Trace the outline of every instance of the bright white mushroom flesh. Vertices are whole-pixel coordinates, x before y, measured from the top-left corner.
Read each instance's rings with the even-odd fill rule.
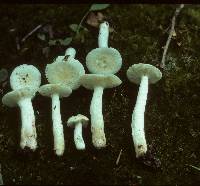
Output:
[[[127,71],[127,75],[128,79],[132,82],[140,85],[135,106],[132,115],[132,121],[131,125],[132,129],[132,135],[135,149],[136,155],[137,158],[141,157],[145,155],[147,151],[147,147],[144,129],[144,115],[147,97],[148,91],[148,83],[153,84],[160,80],[162,78],[162,74],[159,69],[150,64],[146,64],[138,63],[140,64],[135,64],[130,67]]]
[[[74,140],[76,148],[76,149],[80,150],[84,150],[85,148],[85,143],[82,136],[82,127],[86,127],[88,123],[89,119],[86,116],[79,114],[77,116],[73,116],[68,119],[67,124],[68,127],[74,127]]]
[[[102,74],[85,74],[80,78],[81,85],[88,89],[94,90],[93,96],[91,102],[90,108],[91,122],[92,141],[93,145],[97,148],[102,148],[106,146],[106,139],[104,131],[104,123],[102,111],[102,97],[104,88],[112,88],[118,86],[122,83],[120,79],[116,76],[112,74],[106,74],[108,75]]]
[[[109,47],[108,46],[109,26],[108,22],[104,22],[100,24],[100,28],[99,32],[98,41],[99,48],[94,49],[88,53],[88,54],[86,57],[86,65],[88,69],[91,73],[98,74],[113,74],[117,73],[120,69],[122,65],[122,58],[120,54],[116,49]]]
[[[21,120],[22,124],[21,129],[21,136],[20,145],[23,150],[26,146],[28,147],[34,151],[37,147],[37,137],[35,123],[35,117],[33,108],[31,100],[35,95],[40,85],[41,81],[41,75],[38,69],[32,65],[28,65],[24,64],[19,66],[14,69],[10,77],[10,83],[13,90],[13,91],[6,94],[2,99],[3,104],[4,104],[10,107],[19,106],[21,111]]]
[[[44,96],[51,97],[52,99],[52,115],[53,127],[54,145],[54,149],[57,155],[59,156],[63,155],[65,148],[65,143],[64,138],[63,127],[61,118],[60,107],[60,99],[58,98],[64,97],[68,97],[71,93],[72,92],[71,88],[65,85],[57,84],[48,84],[41,86],[38,90],[40,94]]]
[[[60,57],[59,61],[57,58],[56,62],[49,64],[48,63],[45,70],[45,74],[47,79],[49,83],[54,84],[66,84],[66,85],[71,87],[72,90],[78,89],[80,86],[80,81],[79,83],[80,78],[85,72],[83,65],[77,60],[75,59],[74,58],[76,52],[74,48],[68,48],[66,51],[65,55],[68,55],[67,59],[65,60],[64,56],[60,56]]]

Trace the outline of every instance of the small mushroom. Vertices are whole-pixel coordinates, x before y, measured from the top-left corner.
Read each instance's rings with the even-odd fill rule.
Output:
[[[99,33],[98,42],[99,48],[94,49],[91,51],[90,51],[86,57],[86,65],[88,69],[91,73],[100,74],[113,74],[117,73],[120,69],[122,65],[122,58],[119,52],[115,49],[110,47],[108,49],[108,42],[109,30],[109,26],[108,22],[104,22],[100,24],[100,29]]]
[[[74,141],[77,149],[79,150],[83,150],[85,149],[85,145],[82,135],[82,126],[85,127],[87,126],[89,120],[86,116],[79,114],[77,116],[73,116],[68,119],[67,124],[68,127],[72,127],[76,128],[74,130]]]
[[[31,100],[35,95],[40,85],[41,81],[41,75],[38,69],[32,65],[28,65],[24,64],[15,68],[12,73],[10,77],[10,84],[13,91],[6,94],[2,99],[2,103],[10,107],[19,106],[21,111],[21,119],[22,123],[21,132],[21,138],[20,145],[23,150],[26,146],[33,150],[37,149],[37,142],[36,138],[37,138],[35,123],[35,117],[33,108]]]
[[[121,80],[116,76],[112,74],[86,74],[81,77],[80,82],[81,80],[81,85],[88,89],[94,89],[93,97],[92,98],[90,107],[91,123],[92,140],[93,144],[96,148],[101,148],[106,146],[106,140],[104,130],[104,123],[102,111],[102,97],[104,88],[112,88],[117,86],[121,84]]]
[[[159,69],[150,64],[146,64],[138,63],[140,64],[135,64],[130,67],[127,71],[127,76],[130,81],[137,84],[140,84],[139,90],[135,106],[132,115],[132,121],[131,125],[132,129],[132,135],[135,149],[136,155],[137,158],[145,155],[147,151],[147,147],[144,130],[144,114],[148,91],[148,83],[153,84],[160,80],[162,78],[162,74]]]
[[[54,149],[57,155],[59,156],[63,155],[65,147],[64,137],[63,128],[60,111],[60,102],[59,98],[64,97],[68,97],[71,93],[72,92],[71,88],[65,85],[57,84],[48,84],[41,86],[39,89],[39,93],[44,96],[47,96],[52,98],[52,115],[53,127],[54,145]]]

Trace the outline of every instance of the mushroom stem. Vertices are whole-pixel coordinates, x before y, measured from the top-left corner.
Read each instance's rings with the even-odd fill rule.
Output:
[[[132,135],[135,148],[136,156],[137,158],[142,156],[146,153],[147,149],[147,147],[144,130],[144,115],[146,102],[147,98],[148,90],[148,76],[142,76],[138,94],[134,110],[132,116],[132,125],[131,123],[132,129]]]
[[[76,50],[75,49],[70,47],[71,48],[68,48],[65,52],[65,56],[68,55],[73,58],[75,58],[76,52]]]
[[[92,139],[93,145],[97,148],[105,147],[106,145],[106,140],[104,130],[104,123],[102,111],[102,103],[103,87],[95,87],[94,90],[93,96],[91,102],[90,110],[91,120],[91,125]]]
[[[20,145],[23,150],[25,147],[26,146],[33,150],[35,150],[37,147],[37,143],[36,139],[37,137],[35,123],[35,117],[33,108],[31,100],[31,98],[26,98],[19,100],[18,104],[20,108],[21,112],[22,127],[21,130],[21,138]]]
[[[109,26],[108,22],[103,22],[105,23],[100,24],[100,28],[99,33],[98,42],[99,48],[106,47],[107,49],[108,45],[109,30]]]
[[[59,156],[63,154],[64,152],[65,144],[64,140],[63,127],[61,118],[60,109],[60,103],[59,96],[58,94],[54,94],[50,97],[52,97],[52,115],[53,127],[54,143],[54,150],[55,150],[57,155]]]
[[[74,141],[77,149],[80,150],[84,150],[85,149],[85,145],[82,135],[82,123],[80,122],[78,122],[75,127],[74,132]]]

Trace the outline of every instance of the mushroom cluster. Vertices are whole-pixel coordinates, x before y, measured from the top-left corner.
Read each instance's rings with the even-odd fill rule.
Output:
[[[138,63],[140,64],[135,64],[130,67],[127,71],[127,76],[130,81],[137,84],[140,84],[139,91],[137,97],[136,103],[132,114],[132,124],[131,122],[132,134],[133,139],[136,155],[137,159],[138,158],[145,155],[147,151],[147,147],[144,129],[144,115],[147,97],[148,91],[148,83],[153,84],[160,80],[162,78],[162,74],[159,69],[150,64],[146,64]]]
[[[76,53],[75,49],[69,47],[66,51],[64,56],[58,56],[54,62],[50,64],[47,64],[45,72],[46,77],[49,83],[40,87],[38,91],[41,95],[51,97],[52,101],[52,114],[53,128],[54,144],[54,148],[55,152],[58,156],[63,155],[65,147],[65,145],[63,129],[62,121],[60,111],[60,98],[65,97],[67,97],[73,92],[71,91],[77,89],[80,85],[79,80],[81,76],[86,73],[85,72],[84,68],[82,65],[78,60],[74,59]]]
[[[23,150],[25,147],[29,147],[30,149],[34,151],[37,147],[37,137],[35,123],[35,117],[33,108],[31,100],[32,100],[38,90],[39,87],[41,83],[41,75],[38,69],[32,65],[23,64],[15,68],[11,74],[10,79],[10,84],[13,91],[10,92],[3,96],[2,101],[3,104],[8,106],[10,107],[19,106],[21,111],[21,119],[22,123],[21,130],[21,138],[20,145]]]
[[[109,27],[108,22],[104,22],[100,24],[98,40],[98,44],[99,48],[94,49],[87,54],[86,59],[86,65],[88,69],[91,74],[86,74],[81,77],[80,82],[81,80],[81,85],[88,89],[94,90],[92,99],[90,107],[91,123],[92,141],[93,145],[97,148],[101,148],[106,146],[106,139],[104,131],[104,123],[102,111],[102,97],[104,88],[112,88],[118,86],[123,82],[114,74],[120,70],[122,63],[122,59],[120,54],[115,48],[108,47]]]

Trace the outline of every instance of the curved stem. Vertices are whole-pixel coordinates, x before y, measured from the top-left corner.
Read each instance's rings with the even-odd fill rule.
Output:
[[[108,45],[109,30],[109,26],[108,22],[103,22],[105,23],[101,23],[100,26],[99,34],[98,38],[98,42],[99,48],[106,47],[107,49]]]
[[[61,118],[60,109],[60,104],[59,95],[57,94],[53,94],[52,97],[52,114],[53,128],[54,144],[54,150],[55,150],[57,155],[62,155],[64,153],[65,145],[64,138],[63,127]]]
[[[132,125],[131,123],[132,129],[132,135],[135,148],[136,156],[137,158],[144,155],[145,154],[147,150],[147,146],[145,137],[144,128],[144,115],[147,97],[148,91],[148,77],[146,76],[142,76],[138,94],[134,110],[132,116]]]
[[[82,123],[80,122],[75,125],[74,134],[74,141],[77,149],[80,150],[84,150],[85,149],[85,145],[82,135]]]
[[[82,23],[90,12],[90,10],[88,10],[82,18],[77,28],[75,36],[79,33],[79,30],[82,25]]]
[[[37,143],[36,139],[37,137],[35,123],[35,117],[33,108],[31,100],[31,98],[23,98],[25,99],[21,99],[18,103],[19,106],[21,111],[21,119],[22,123],[21,132],[21,138],[20,145],[23,150],[25,147],[26,146],[33,150],[35,150],[37,147]]]
[[[102,103],[103,87],[95,87],[90,107],[91,123],[92,141],[94,146],[97,148],[105,147],[106,145],[106,140],[104,130],[104,123],[102,111]]]

